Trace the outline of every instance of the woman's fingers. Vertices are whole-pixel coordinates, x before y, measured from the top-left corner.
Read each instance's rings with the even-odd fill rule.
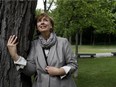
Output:
[[[12,39],[13,40],[15,35],[11,35],[9,39],[8,38],[8,43],[12,43]]]
[[[15,39],[15,35],[13,35],[12,37],[11,35],[10,42],[11,43],[13,43]]]
[[[8,40],[8,43],[12,42],[11,41],[12,36],[10,36]]]
[[[12,44],[16,44],[17,36],[15,36],[14,38],[13,36]]]
[[[8,45],[17,45],[16,40],[17,42],[17,36],[13,35],[11,35],[8,40],[7,46]]]

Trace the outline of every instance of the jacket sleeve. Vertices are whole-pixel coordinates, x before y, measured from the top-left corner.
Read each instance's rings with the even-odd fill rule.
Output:
[[[73,71],[76,71],[78,68],[77,60],[76,56],[73,52],[70,44],[68,40],[65,38],[64,41],[63,46],[64,48],[63,49],[64,53],[63,51],[66,62],[66,66],[67,66],[71,67],[70,71],[67,73],[71,74],[75,72]]]
[[[33,75],[36,71],[36,65],[34,60],[36,56],[35,57],[36,51],[35,53],[36,49],[35,51],[35,45],[33,41],[31,47],[30,52],[27,58],[27,63],[23,70],[21,71],[24,73],[29,76]]]

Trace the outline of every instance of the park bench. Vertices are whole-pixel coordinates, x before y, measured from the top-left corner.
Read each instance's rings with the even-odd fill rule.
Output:
[[[78,56],[79,58],[83,58],[88,57],[94,58],[96,54],[94,53],[79,53]]]
[[[114,55],[112,56],[116,56],[116,52],[110,52]]]

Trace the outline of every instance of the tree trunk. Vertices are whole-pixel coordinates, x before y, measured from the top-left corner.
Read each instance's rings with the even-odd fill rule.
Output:
[[[77,31],[75,38],[76,43],[75,46],[76,50],[75,51],[76,56],[78,57],[78,33]]]
[[[80,44],[78,45],[82,45],[83,33],[83,31],[82,30],[78,31],[80,32]]]
[[[28,54],[29,50],[30,43],[32,39],[33,35],[34,28],[35,7],[36,9],[37,0],[4,0],[0,0],[0,87],[31,87],[31,78],[23,74],[16,70],[16,68],[11,57],[8,52],[6,44],[7,44],[7,41],[10,35],[17,35],[18,39],[18,43],[19,42],[17,47],[18,51],[18,54],[26,58]]]
[[[49,12],[54,1],[55,0],[50,1],[52,0],[43,0],[44,8],[44,12],[47,13]],[[49,6],[48,4],[49,2]]]
[[[70,35],[69,40],[70,44],[72,44],[72,37]]]
[[[76,42],[75,46],[76,50],[75,49],[75,54],[77,58],[77,62],[78,60],[78,52],[79,54],[78,49],[78,30],[75,37]],[[78,70],[76,70],[74,74],[74,78],[75,76],[77,79],[78,74]]]

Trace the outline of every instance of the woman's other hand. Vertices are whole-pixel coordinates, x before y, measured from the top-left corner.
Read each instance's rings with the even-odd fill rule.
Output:
[[[8,50],[10,54],[14,61],[17,61],[19,57],[17,53],[17,47],[16,47],[18,43],[17,40],[17,36],[13,35],[11,35],[8,40],[7,44]]]
[[[63,68],[59,68],[50,66],[48,66],[47,65],[46,70],[51,76],[58,76],[56,75],[61,76],[66,74]]]

